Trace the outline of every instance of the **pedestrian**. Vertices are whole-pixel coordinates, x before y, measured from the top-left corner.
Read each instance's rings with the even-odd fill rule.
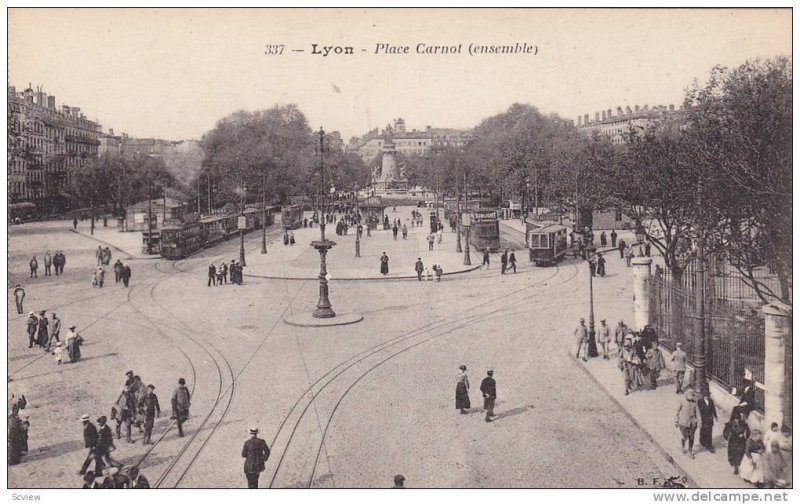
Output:
[[[71,362],[74,363],[81,359],[81,355],[80,347],[84,341],[82,336],[75,331],[75,326],[71,326],[68,331],[66,340],[68,352]]]
[[[787,488],[787,471],[788,463],[781,450],[780,443],[777,439],[774,439],[766,445],[767,450],[763,457],[764,459],[764,486],[767,488]]]
[[[383,252],[381,257],[380,258],[380,273],[383,275],[388,275],[389,271],[389,259],[385,252]]]
[[[77,229],[78,221],[76,217],[74,217],[73,220],[73,230],[75,230]]]
[[[428,245],[429,247],[429,251],[433,251],[434,244],[435,238],[433,234],[429,234],[427,238]]]
[[[106,246],[103,251],[103,253],[102,262],[104,266],[108,266],[112,257],[112,253],[109,248],[110,247]]]
[[[222,280],[224,284],[228,284],[228,276],[229,270],[228,266],[224,261],[221,266]]]
[[[35,255],[34,255],[30,261],[29,263],[30,271],[30,278],[38,278],[37,272],[38,268],[38,262]]]
[[[588,330],[585,324],[585,319],[581,317],[579,321],[579,326],[575,329],[574,334],[578,344],[578,348],[576,354],[576,359],[580,358],[581,351],[583,350],[583,361],[586,362],[587,360],[589,338],[588,334]]]
[[[184,378],[180,378],[178,381],[178,386],[175,390],[172,397],[172,404],[173,414],[176,420],[180,438],[184,436],[183,423],[188,419],[191,395],[185,384],[186,383]]]
[[[649,348],[654,342],[657,346],[659,342],[657,334],[653,327],[647,323],[642,331],[642,339],[648,348]]]
[[[508,269],[513,269],[514,274],[516,274],[516,259],[514,251],[511,251],[508,257]]]
[[[611,340],[610,333],[610,327],[606,324],[606,320],[602,318],[600,328],[599,341],[601,345],[603,352],[603,358],[608,361],[609,357],[608,352]]]
[[[601,252],[596,255],[597,269],[597,273],[600,277],[604,277],[606,274],[605,266],[606,262]]]
[[[610,234],[611,242],[611,246],[612,248],[616,248],[617,244],[616,245],[617,238],[617,234],[613,228]]]
[[[79,475],[84,475],[93,460],[95,463],[95,474],[101,474],[104,465],[100,457],[97,456],[96,451],[98,437],[98,433],[96,427],[90,420],[90,416],[87,414],[83,414],[80,419],[83,425],[84,446],[89,450],[87,455],[79,471]]]
[[[619,320],[618,325],[615,330],[615,343],[618,349],[621,349],[622,347],[625,336],[628,332],[628,329],[623,320]]]
[[[104,286],[104,279],[105,271],[103,267],[102,266],[98,266],[97,270],[98,274],[98,283],[100,289]]]
[[[131,278],[131,269],[129,265],[125,264],[123,268],[123,273],[122,277],[123,283],[125,288],[129,287],[129,283]]]
[[[292,247],[295,243],[295,237],[292,231],[289,235],[289,243]]]
[[[679,430],[681,434],[681,443],[683,453],[688,453],[689,457],[694,459],[693,447],[694,445],[694,437],[698,424],[699,412],[693,389],[689,386],[680,401],[678,409],[676,413],[675,425]]]
[[[18,315],[23,313],[23,304],[26,293],[24,289],[20,284],[16,284],[13,293],[15,300]]]
[[[443,270],[441,266],[442,265],[434,265],[434,269],[436,276],[436,282],[440,282],[443,274]]]
[[[741,412],[745,420],[747,420],[749,413],[754,409],[755,401],[755,388],[751,372],[746,368],[745,373],[744,386],[740,389],[734,389],[734,395],[738,395],[740,399],[739,403],[732,409],[731,417],[736,412]]]
[[[417,274],[418,280],[418,281],[422,281],[422,274],[424,270],[424,266],[422,260],[421,262],[421,258],[418,258],[415,264],[415,270]]]
[[[625,338],[619,353],[619,357],[618,367],[623,374],[624,386],[624,394],[627,395],[632,391],[636,389],[635,382],[635,363],[634,365],[635,354],[632,347],[630,338]]]
[[[254,426],[249,429],[250,438],[244,444],[241,456],[245,458],[244,469],[249,489],[257,489],[260,473],[265,470],[265,465],[270,455],[270,451],[266,441],[258,437],[259,429]]]
[[[632,247],[630,247],[626,249],[625,253],[626,267],[630,267],[632,263],[632,259],[634,258],[634,251]]]
[[[146,390],[146,394],[142,400],[144,407],[144,444],[153,444],[151,439],[155,418],[160,416],[160,406],[158,398],[154,392],[155,386],[151,384],[148,384]]]
[[[406,224],[403,224],[402,229],[402,237],[404,240],[407,239],[408,234],[408,230]]]
[[[132,425],[136,410],[136,401],[134,393],[130,389],[130,381],[126,381],[122,391],[114,405],[111,412],[111,418],[116,420],[116,431],[117,439],[121,439],[122,432],[122,427],[124,424],[126,440],[129,443],[133,443],[131,433]]]
[[[45,276],[51,276],[52,256],[50,255],[50,251],[47,251],[44,257]]]
[[[397,240],[398,230],[397,224],[396,221],[393,225],[392,229],[393,237],[394,240]]]
[[[507,268],[508,260],[508,249],[505,249],[503,253],[501,255],[501,276],[503,273],[504,275]]]
[[[647,349],[645,357],[647,366],[649,372],[651,388],[654,391],[657,387],[657,381],[660,376],[660,371],[666,367],[664,360],[663,355],[659,349],[657,344],[654,343]]]
[[[491,422],[494,416],[494,409],[496,397],[496,382],[493,378],[493,370],[487,370],[487,377],[484,378],[481,383],[480,388],[484,398],[484,408],[486,412],[485,417],[485,422]]]
[[[116,447],[113,440],[113,435],[110,427],[107,423],[107,416],[101,416],[97,418],[98,432],[98,439],[96,447],[96,454],[107,467],[116,466],[121,467],[122,465],[111,457],[111,453],[116,450]]]
[[[19,423],[20,435],[19,439],[20,447],[20,455],[26,455],[28,452],[28,438],[30,423],[29,413],[25,412],[19,412]]]
[[[54,357],[55,361],[57,365],[61,365],[62,363],[62,351],[63,351],[61,342],[59,341],[52,350],[51,353]]]
[[[483,261],[481,267],[482,269],[483,265],[485,265],[487,270],[489,269],[490,264],[490,260],[489,249],[484,247],[483,252]]]
[[[22,454],[22,432],[21,421],[18,415],[19,411],[18,409],[14,408],[8,417],[7,448],[7,461],[9,465],[16,465],[20,463]]]
[[[437,236],[437,243],[442,244],[443,242],[443,226],[440,222],[438,225]]]
[[[670,359],[673,364],[673,371],[675,372],[676,386],[676,394],[681,394],[682,390],[683,381],[686,370],[686,364],[687,356],[686,352],[682,350],[682,342],[676,342],[676,349],[672,354]]]
[[[95,253],[96,256],[97,266],[99,266],[102,264],[103,256],[104,252],[101,246],[98,246],[98,247]]]
[[[461,414],[468,414],[466,410],[471,408],[471,405],[468,392],[469,390],[469,382],[466,370],[468,368],[464,365],[460,365],[457,377],[456,392],[456,409],[459,409]]]
[[[288,231],[285,231],[284,234],[283,238],[283,242],[284,246],[287,246],[289,243],[289,238]]]
[[[605,248],[607,245],[607,237],[605,231],[602,231],[600,235],[600,241],[601,247]]]
[[[744,456],[740,465],[739,475],[745,481],[755,485],[759,488],[763,487],[765,482],[764,473],[764,462],[763,455],[766,448],[763,441],[763,436],[760,429],[753,429],[745,444],[744,451]]]
[[[61,251],[57,251],[54,256],[53,259],[53,264],[55,271],[56,276],[57,276],[62,272],[63,268],[62,260],[63,258],[63,254]]]
[[[620,240],[618,246],[619,253],[620,255],[620,259],[623,259],[626,248],[626,243],[624,240]]]
[[[214,264],[213,263],[209,265],[208,270],[208,279],[207,286],[209,287],[213,285],[216,286],[216,268]]]
[[[699,441],[702,446],[706,448],[709,452],[714,453],[712,437],[712,433],[714,421],[718,418],[714,402],[710,397],[709,392],[705,391],[697,402],[700,419],[700,426]]]
[[[750,430],[748,424],[738,412],[726,425],[723,431],[723,436],[727,442],[727,454],[729,463],[734,469],[732,474],[739,474],[739,470],[745,451],[746,442],[750,435]]]
[[[392,488],[393,489],[405,489],[404,483],[405,479],[403,475],[397,474],[399,475],[394,476],[394,484]]]
[[[48,320],[46,316],[46,311],[42,310],[39,314],[38,320],[37,331],[37,340],[36,342],[39,347],[46,350],[47,345],[49,338],[49,324]]]
[[[27,332],[29,340],[29,347],[27,348],[32,348],[34,344],[37,344],[38,324],[38,316],[33,312],[29,312],[27,322]]]

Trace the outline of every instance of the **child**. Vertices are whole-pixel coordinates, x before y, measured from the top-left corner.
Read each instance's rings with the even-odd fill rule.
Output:
[[[57,365],[61,365],[62,363],[62,353],[63,349],[61,341],[57,342],[55,347],[51,353],[55,358]]]
[[[426,281],[428,281],[432,280],[432,275],[430,270],[427,266],[425,269],[425,273]]]
[[[443,273],[442,267],[439,265],[435,265],[434,267],[436,274],[436,282],[440,282],[442,277]]]

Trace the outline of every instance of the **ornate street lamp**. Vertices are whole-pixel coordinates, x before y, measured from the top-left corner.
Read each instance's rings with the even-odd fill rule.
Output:
[[[320,240],[312,241],[311,246],[318,250],[320,255],[319,292],[319,298],[316,310],[312,313],[314,318],[332,318],[336,316],[329,299],[329,293],[326,266],[326,257],[327,251],[337,244],[333,241],[325,239],[325,190],[323,157],[324,149],[324,137],[325,133],[322,126],[318,133],[320,137],[320,182],[321,204],[321,213],[320,226],[321,236]]]
[[[464,256],[464,260],[463,264],[468,266],[471,265],[470,250],[470,244],[469,240],[470,236],[471,220],[471,214],[468,212],[466,212],[461,215],[462,223],[462,227],[466,229],[465,236]]]
[[[244,205],[245,194],[247,189],[245,185],[241,185],[241,197],[240,201],[241,213],[238,223],[240,238],[239,261],[242,267],[246,266],[245,254],[244,241],[244,234],[246,226],[246,219],[244,211],[245,208]]]
[[[588,334],[589,338],[588,343],[588,357],[598,357],[599,355],[596,343],[596,335],[594,317],[593,294],[593,277],[591,269],[591,265],[589,265],[589,329]],[[591,244],[586,248],[587,258],[587,263],[591,261],[595,251],[595,247]]]

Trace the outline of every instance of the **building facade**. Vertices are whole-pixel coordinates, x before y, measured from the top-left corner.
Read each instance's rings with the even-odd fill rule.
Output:
[[[445,128],[433,128],[429,125],[423,130],[407,130],[404,118],[397,118],[382,131],[375,129],[360,137],[351,138],[346,150],[355,152],[368,164],[377,156],[383,152],[387,135],[391,136],[392,142],[396,151],[406,156],[425,155],[430,151],[431,147],[454,147],[459,148],[465,146],[471,137],[472,131],[459,129]]]
[[[9,202],[30,202],[36,204],[39,210],[53,210],[65,206],[70,196],[66,191],[71,175],[90,160],[97,157],[100,143],[101,124],[86,118],[79,107],[62,106],[57,109],[55,96],[49,96],[39,88],[35,90],[30,86],[22,92],[17,92],[15,87],[7,87],[8,108],[8,192]]]
[[[614,145],[623,144],[632,127],[636,131],[642,131],[651,127],[666,124],[683,122],[684,114],[683,108],[676,109],[672,104],[668,106],[661,105],[650,108],[647,104],[642,107],[636,105],[633,110],[629,105],[623,110],[621,106],[616,107],[616,113],[612,113],[612,109],[596,112],[592,121],[588,113],[578,117],[576,126],[580,132],[591,135],[596,132],[609,138]]]

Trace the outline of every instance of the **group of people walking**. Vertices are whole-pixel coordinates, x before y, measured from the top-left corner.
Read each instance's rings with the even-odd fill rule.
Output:
[[[440,282],[443,274],[443,270],[441,265],[435,264],[432,266],[433,274],[430,268],[425,267],[421,259],[422,258],[418,258],[415,264],[415,271],[417,275],[418,281],[422,281],[424,276],[427,281],[433,280],[433,275],[435,275],[437,282]]]
[[[66,263],[66,258],[63,251],[56,251],[55,255],[51,255],[48,250],[44,255],[43,260],[45,271],[44,276],[52,276],[53,267],[54,268],[56,276],[62,274],[64,266]],[[30,278],[38,278],[38,271],[39,263],[37,258],[34,254],[29,262],[30,274]]]
[[[230,283],[241,285],[243,281],[243,266],[238,262],[232,259],[229,266],[226,262],[222,261],[218,267],[211,263],[208,268],[208,278],[207,287],[220,286],[228,283],[229,276],[230,274]]]
[[[47,319],[46,310],[42,310],[38,314],[34,312],[29,312],[27,322],[27,332],[30,349],[36,346],[47,352],[51,353],[55,358],[55,362],[60,365],[64,359],[63,353],[65,348],[70,362],[74,363],[81,359],[80,348],[84,341],[83,337],[76,331],[76,326],[70,326],[62,343],[61,336],[61,321],[55,312],[51,312],[51,319]]]

